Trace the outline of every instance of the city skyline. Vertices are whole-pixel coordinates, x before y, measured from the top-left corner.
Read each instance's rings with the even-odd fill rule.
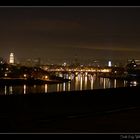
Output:
[[[140,7],[75,7],[0,7],[0,20],[1,18],[0,27],[0,39],[1,37],[0,46],[0,56],[8,59],[10,52],[15,52],[17,59],[26,58],[36,58],[40,57],[44,61],[50,60],[55,62],[66,61],[71,61],[76,58],[80,61],[97,60],[95,59],[108,60],[116,60],[120,61],[130,59],[140,59],[139,52],[140,54],[140,40],[139,42],[140,34],[140,30],[139,26],[140,20],[139,16],[140,12]]]

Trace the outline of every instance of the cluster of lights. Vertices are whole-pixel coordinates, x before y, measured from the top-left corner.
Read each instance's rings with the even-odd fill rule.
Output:
[[[76,72],[111,72],[111,69],[76,69],[78,68],[74,69],[69,69],[65,70],[62,68],[58,69],[51,69],[47,71],[57,71],[55,72],[59,71],[57,72],[62,71]]]
[[[137,84],[137,81],[133,81],[130,83],[134,86],[138,85]]]

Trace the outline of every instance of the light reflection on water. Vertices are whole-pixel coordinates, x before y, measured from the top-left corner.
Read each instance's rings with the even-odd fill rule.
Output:
[[[82,90],[83,81],[83,77],[81,75],[80,84],[80,90]]]
[[[91,81],[91,91],[93,89],[94,79],[93,81],[93,77],[92,74],[90,78],[92,79],[90,79]]]
[[[113,80],[106,78],[99,78],[94,75],[91,75],[82,73],[75,76],[73,74],[69,75],[65,75],[65,78],[69,78],[73,81],[70,82],[57,84],[53,84],[35,85],[31,86],[27,85],[18,85],[10,86],[6,85],[4,86],[0,86],[0,94],[6,94],[4,95],[13,94],[20,94],[37,93],[44,93],[57,92],[66,91],[83,90],[101,89],[110,88],[125,87],[126,85],[126,81],[120,81],[115,79]]]
[[[24,85],[24,94],[26,94],[26,85]]]
[[[45,93],[49,92],[48,91],[48,86],[49,85],[45,84]]]
[[[116,88],[116,79],[114,79],[114,88]]]
[[[5,92],[4,92],[6,96],[7,92],[7,86],[5,86]]]
[[[70,91],[71,87],[71,83],[69,81],[68,83],[68,91]]]
[[[63,91],[67,90],[66,89],[66,83],[63,83]]]
[[[13,87],[11,85],[9,88],[9,93],[12,94],[13,92]]]

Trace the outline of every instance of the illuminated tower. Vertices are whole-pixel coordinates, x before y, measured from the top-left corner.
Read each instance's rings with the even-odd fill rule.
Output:
[[[14,64],[14,53],[10,53],[10,57],[9,62],[10,64]]]
[[[111,67],[112,66],[111,61],[108,61],[108,67]]]

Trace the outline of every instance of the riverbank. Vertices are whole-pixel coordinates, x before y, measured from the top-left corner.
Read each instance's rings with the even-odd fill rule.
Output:
[[[114,74],[101,74],[97,76],[100,78],[106,78],[119,80],[124,81],[124,80],[129,82],[133,81],[137,81],[140,82],[140,77],[132,76],[127,75],[123,74],[122,75]]]
[[[137,132],[140,130],[139,126],[140,126],[140,109],[140,95],[139,90],[140,92],[140,87],[126,87],[128,88],[104,89],[90,90],[70,92],[51,93],[47,94],[43,93],[37,94],[14,95],[0,96],[0,132],[24,132],[28,133],[30,132],[39,133],[43,132],[48,133],[57,133],[55,132],[61,133],[65,132],[70,133],[74,133],[79,132],[83,133],[90,132],[94,133],[99,132],[97,133],[109,132],[107,133],[114,132]]]

